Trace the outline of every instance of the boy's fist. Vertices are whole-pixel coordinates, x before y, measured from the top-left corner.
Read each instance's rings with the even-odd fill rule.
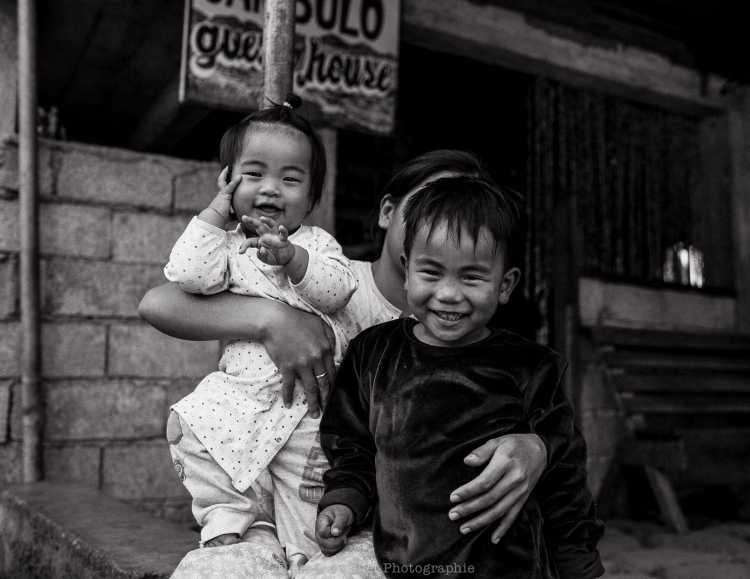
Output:
[[[341,550],[344,546],[354,520],[354,515],[350,508],[344,505],[338,504],[334,504],[327,507],[321,511],[316,520],[316,540],[322,552],[325,556],[332,556]]]

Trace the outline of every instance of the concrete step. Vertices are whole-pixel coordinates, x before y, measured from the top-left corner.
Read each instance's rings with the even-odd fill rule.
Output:
[[[198,546],[199,534],[187,528],[139,511],[94,489],[76,484],[41,482],[0,486],[0,579],[164,579],[168,578],[184,555]]]

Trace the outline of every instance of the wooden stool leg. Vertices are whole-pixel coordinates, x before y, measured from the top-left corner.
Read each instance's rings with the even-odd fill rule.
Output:
[[[688,532],[688,525],[680,507],[669,479],[663,474],[657,470],[649,466],[644,466],[645,473],[650,486],[655,496],[661,512],[667,523],[676,533],[681,534]]]

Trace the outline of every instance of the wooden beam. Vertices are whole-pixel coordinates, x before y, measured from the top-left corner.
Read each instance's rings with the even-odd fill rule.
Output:
[[[750,334],[750,90],[742,86],[731,95],[731,106],[729,112],[729,136],[732,155],[732,207],[731,212],[734,223],[735,271],[735,279],[737,294],[737,332]]]
[[[603,37],[600,43],[584,43],[575,40],[575,31],[563,38],[549,31],[555,27],[543,27],[521,13],[488,3],[479,3],[468,0],[404,0],[402,37],[405,42],[440,52],[456,54],[536,75],[560,80],[569,84],[616,94],[639,101],[692,114],[723,110],[725,106],[718,93],[726,80],[713,75],[703,76],[695,69],[674,64],[666,56],[632,46],[617,44]]]
[[[670,481],[666,476],[657,470],[646,465],[644,469],[646,477],[654,494],[662,516],[667,524],[678,534],[683,534],[689,531],[688,523],[683,514]]]
[[[142,115],[140,120],[131,134],[129,141],[129,147],[136,150],[166,151],[183,137],[210,113],[211,109],[197,105],[181,105],[178,100],[179,84],[179,74],[169,82],[165,88],[153,102],[150,108]]]
[[[16,2],[0,2],[0,137],[16,133],[16,116],[18,79],[17,29]]]

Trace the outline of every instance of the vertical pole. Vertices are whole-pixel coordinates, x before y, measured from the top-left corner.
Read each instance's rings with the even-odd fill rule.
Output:
[[[283,103],[286,94],[291,92],[293,84],[293,51],[295,16],[295,0],[265,0],[265,9],[263,39],[263,56],[264,70],[262,98],[259,108],[265,108],[271,105],[271,102],[279,104]]]
[[[22,336],[23,478],[26,483],[42,480],[42,423],[43,417],[40,372],[40,356],[38,228],[37,177],[37,147],[36,116],[37,106],[36,45],[37,17],[35,0],[18,0],[18,23],[19,151],[20,284],[20,300]]]

